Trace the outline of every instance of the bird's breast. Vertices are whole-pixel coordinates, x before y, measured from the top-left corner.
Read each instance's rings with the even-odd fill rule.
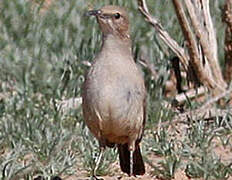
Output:
[[[94,63],[89,72],[86,79],[85,86],[84,101],[86,105],[85,105],[91,113],[85,114],[89,117],[85,118],[89,127],[94,126],[93,130],[96,137],[101,135],[96,135],[99,131],[102,136],[107,137],[110,142],[118,143],[126,141],[128,137],[133,136],[130,134],[139,134],[138,132],[142,129],[143,117],[143,104],[145,97],[145,89],[142,75],[137,68],[135,63],[129,59],[123,60],[116,56],[110,59],[109,59],[107,54],[103,54],[103,56]]]
[[[93,87],[89,93],[89,98],[92,103],[90,104],[91,108],[97,116],[98,120],[92,119],[94,121],[99,123],[99,128],[106,134],[111,133],[113,137],[114,131],[118,135],[124,136],[129,133],[130,129],[134,129],[134,133],[138,129],[141,127],[136,127],[136,122],[140,126],[142,125],[143,113],[143,104],[142,104],[144,97],[144,93],[142,92],[142,88],[137,86],[138,85],[126,80],[126,77],[123,78],[119,78],[114,80],[110,78],[111,83],[103,82],[101,80],[101,88],[98,86]]]

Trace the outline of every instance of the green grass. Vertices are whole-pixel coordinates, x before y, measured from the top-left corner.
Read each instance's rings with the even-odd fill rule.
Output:
[[[133,51],[136,61],[140,56],[142,47],[146,47],[145,52],[150,60],[155,66],[158,73],[158,80],[152,79],[148,71],[143,69],[149,96],[148,101],[148,119],[143,144],[143,153],[147,163],[154,167],[154,175],[164,179],[171,179],[178,169],[182,169],[191,177],[202,177],[206,179],[225,179],[232,174],[232,165],[222,161],[213,151],[213,140],[219,139],[219,145],[231,150],[231,116],[219,117],[209,125],[202,119],[196,122],[192,120],[180,139],[165,127],[157,128],[159,123],[171,120],[175,113],[162,106],[164,100],[172,101],[164,98],[163,87],[168,78],[169,60],[175,55],[159,39],[155,32],[138,11],[136,1],[110,0],[96,1],[92,0],[87,2],[83,0],[56,1],[48,11],[40,14],[41,7],[24,0],[1,0],[0,5],[0,133],[0,178],[5,180],[22,179],[30,180],[40,175],[49,180],[52,176],[69,175],[77,173],[77,166],[90,175],[95,163],[95,157],[99,150],[97,141],[90,134],[84,124],[80,106],[65,112],[58,105],[60,101],[80,96],[81,88],[84,78],[84,72],[89,68],[82,63],[86,61],[91,61],[100,48],[101,36],[95,19],[84,17],[84,13],[92,6],[98,8],[106,4],[117,4],[127,7],[132,24],[131,31],[133,42]],[[182,45],[184,40],[175,16],[171,1],[158,0],[154,1],[149,0],[148,3],[154,16],[158,17],[164,28]],[[220,20],[220,11],[223,1],[217,1],[211,6],[218,34],[220,63],[223,64],[223,44],[224,26]],[[108,166],[117,160],[117,152],[113,149],[106,151],[98,175],[115,174]],[[149,161],[149,156],[158,156],[160,160],[153,159]]]

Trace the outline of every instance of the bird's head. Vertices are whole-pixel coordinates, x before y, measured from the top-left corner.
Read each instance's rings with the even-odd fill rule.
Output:
[[[124,8],[117,6],[104,6],[104,7],[98,10],[94,10],[88,11],[86,15],[91,16],[96,16],[102,32],[105,35],[111,34],[120,38],[124,40],[129,39],[130,39],[129,30],[129,19],[127,13]]]

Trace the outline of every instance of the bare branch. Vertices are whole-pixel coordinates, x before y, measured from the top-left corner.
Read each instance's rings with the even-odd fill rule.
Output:
[[[225,116],[229,114],[231,114],[232,109],[225,109],[227,110],[222,109],[222,110],[217,108],[213,108],[207,109],[207,108],[205,109],[197,109],[192,111],[188,111],[184,113],[179,113],[172,119],[173,120],[169,122],[165,122],[160,126],[164,126],[173,125],[179,123],[187,123],[188,118],[189,119],[192,119],[194,121],[202,119],[212,119],[221,116]]]
[[[189,99],[191,99],[199,97],[203,95],[207,92],[207,89],[204,87],[202,86],[196,89],[191,89],[186,92],[179,94],[175,97],[175,99],[178,103],[179,104],[177,105],[182,104]]]
[[[188,65],[188,61],[189,57],[185,52],[183,48],[179,46],[177,42],[173,39],[170,36],[167,31],[164,30],[162,26],[155,17],[152,16],[149,11],[145,0],[138,0],[139,9],[141,13],[145,16],[146,20],[153,26],[158,33],[158,35],[168,46],[179,58],[181,62],[184,67],[185,70],[187,70]]]
[[[172,121],[175,123],[181,122],[182,121],[186,121],[186,119],[191,118],[194,120],[196,120],[202,118],[209,119],[207,118],[212,118],[218,116],[224,116],[230,112],[231,114],[232,110],[231,108],[225,110],[221,109],[223,110],[217,108],[211,107],[209,106],[221,99],[229,95],[231,95],[232,89],[229,89],[223,93],[209,100],[203,104],[200,108],[193,110],[187,111],[187,112],[176,115]]]
[[[211,92],[212,90],[212,95],[215,96],[225,91],[227,87],[227,85],[223,79],[221,70],[218,61],[216,36],[209,10],[209,0],[182,0],[184,1],[176,0],[172,0],[176,13],[178,19],[182,30],[186,40],[189,54],[187,54],[183,48],[178,45],[176,41],[172,39],[169,35],[163,28],[156,18],[150,14],[145,0],[138,0],[139,9],[146,19],[156,30],[158,35],[177,56],[180,60],[180,61],[188,75],[188,77],[194,77],[189,79],[198,81],[193,81],[197,86],[196,82],[199,82],[206,86]],[[186,8],[190,17],[191,25],[186,15],[185,10],[183,6],[183,2],[185,2]]]
[[[232,90],[232,89],[230,89],[226,91],[219,95],[214,97],[202,105],[200,109],[202,110],[206,108],[212,104],[225,97],[231,94]]]

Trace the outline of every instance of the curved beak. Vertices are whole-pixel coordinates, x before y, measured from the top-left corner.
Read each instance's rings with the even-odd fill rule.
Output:
[[[97,16],[101,14],[103,12],[100,10],[91,10],[87,12],[84,14],[87,16]]]

